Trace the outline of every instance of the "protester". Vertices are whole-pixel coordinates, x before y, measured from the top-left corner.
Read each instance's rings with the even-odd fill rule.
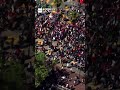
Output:
[[[38,14],[35,21],[36,47],[36,51],[39,52],[45,52],[45,53],[48,59],[49,57],[49,62],[52,62],[53,60],[57,60],[57,62],[60,62],[56,64],[61,64],[62,66],[62,68],[60,69],[64,70],[64,64],[68,65],[69,69],[71,68],[73,74],[77,72],[73,70],[72,69],[74,66],[76,69],[80,68],[84,73],[85,63],[85,55],[84,51],[85,47],[85,13],[83,8],[78,8],[73,6],[67,11],[64,9],[58,8],[60,9],[55,12],[48,11]],[[65,14],[72,11],[72,9],[75,10],[77,9],[78,10],[82,13],[80,15],[79,12],[76,11],[79,16],[73,21],[68,20],[66,17],[69,15]],[[65,87],[70,88],[70,85],[69,86],[70,81],[69,84],[67,81],[71,78],[68,78],[67,75],[65,79],[61,79],[59,84]],[[76,86],[81,83],[79,79],[76,79],[70,82],[74,83],[72,84],[73,86],[75,81],[75,86]],[[61,78],[62,76],[58,74]],[[75,88],[74,86],[71,88]],[[64,73],[63,75],[65,75]],[[70,70],[69,71],[70,73]]]
[[[34,26],[33,22],[34,16],[34,4],[32,3],[24,2],[20,2],[17,0],[0,0],[0,50],[1,48],[0,52],[1,60],[3,60],[5,64],[10,61],[18,62],[19,63],[24,66],[25,64],[26,66],[26,61],[28,64],[31,60],[29,59],[32,57],[30,54],[29,58],[26,53],[28,49],[28,45],[33,45],[33,38],[35,38],[31,35],[29,42],[26,42],[26,38],[28,38],[30,33],[33,32],[33,28]],[[33,67],[34,66],[30,65],[30,69],[27,69],[31,72],[30,73],[33,72]],[[30,82],[28,83],[32,83],[34,82],[33,80]],[[30,75],[33,76],[34,76],[33,73]],[[24,67],[23,71],[24,72],[24,69],[27,67]],[[27,73],[27,72],[26,70],[25,73]],[[26,74],[26,78],[27,76],[27,74]],[[29,30],[30,32],[27,31]],[[29,90],[31,90],[30,88]],[[29,7],[31,8],[28,8]]]
[[[118,11],[119,7],[117,7],[118,5],[118,0],[108,2],[110,1],[108,0],[105,1],[103,0],[93,2],[92,0],[86,4],[87,13],[86,26],[86,37],[87,43],[86,41],[87,47],[87,52],[89,52],[87,56],[86,65],[86,73],[90,74],[86,77],[89,79],[91,79],[90,81],[88,80],[87,84],[89,83],[93,83],[94,80],[95,82],[94,88],[97,85],[102,85],[101,88],[105,88],[111,90],[115,89],[116,90],[120,88],[118,84],[117,85],[118,81],[119,69],[118,70],[119,64],[119,54],[117,53],[120,53],[119,48],[119,27],[118,18],[117,20],[118,15],[119,15],[117,11]]]

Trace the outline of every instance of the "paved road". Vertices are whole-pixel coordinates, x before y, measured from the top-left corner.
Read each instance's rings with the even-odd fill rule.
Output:
[[[70,69],[66,67],[63,68],[67,70],[68,73],[69,71],[70,75],[70,76],[68,77],[73,78],[73,80],[69,81],[68,84],[70,85],[74,85],[74,81],[74,77],[77,76],[79,76],[79,74],[77,70],[75,69],[72,70],[76,73],[71,73]],[[83,83],[81,83],[75,86],[75,90],[85,90],[85,84]],[[84,75],[82,71],[81,70],[80,77],[80,81],[82,81],[82,79],[84,76],[82,75]],[[61,64],[57,64],[56,67],[59,67],[61,70],[62,65]]]

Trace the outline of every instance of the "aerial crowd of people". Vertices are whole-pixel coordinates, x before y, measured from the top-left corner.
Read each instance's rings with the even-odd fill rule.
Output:
[[[4,68],[9,67],[9,63],[8,66],[6,63],[10,61],[18,62],[19,63],[24,66],[25,71],[26,75],[27,77],[29,72],[29,77],[30,75],[32,76],[29,78],[27,78],[25,83],[32,84],[34,80],[33,79],[33,65],[31,61],[31,57],[32,59],[34,55],[34,52],[29,52],[32,50],[34,51],[34,33],[30,33],[34,31],[34,3],[23,2],[19,2],[16,0],[1,0],[0,3],[0,55],[1,59],[4,64]],[[32,79],[30,82],[31,77],[32,78]]]
[[[67,63],[67,66],[72,65],[73,67],[80,68],[83,72],[85,68],[85,51],[84,53],[85,45],[85,14],[84,9],[81,8],[76,10],[76,8],[70,7],[73,8],[73,12],[75,9],[77,13],[80,13],[79,17],[77,17],[74,23],[69,23],[70,20],[67,20],[62,16],[67,14],[61,14],[67,12],[69,12],[64,9],[60,9],[55,12],[51,12],[47,11],[43,13],[38,14],[35,21],[35,28],[36,36],[35,34],[36,42],[36,51],[39,52],[43,52],[45,53],[47,57],[47,61],[57,60],[57,62],[63,65],[65,63]]]
[[[87,84],[91,82],[94,83],[94,86],[101,85],[101,87],[97,87],[96,86],[97,90],[101,90],[102,87],[102,90],[105,88],[108,90],[115,90],[120,89],[120,83],[119,62],[120,57],[119,56],[120,51],[119,47],[120,43],[119,38],[120,34],[119,25],[120,27],[119,18],[119,0],[112,1],[108,0],[103,0],[92,2],[92,0],[86,4],[86,32],[87,30],[86,37],[87,50],[86,69],[86,82]],[[92,90],[92,89],[89,85],[89,89],[87,90]]]
[[[70,7],[70,10],[76,11],[79,15],[74,22],[69,22],[71,21],[63,16],[67,16],[68,11],[64,9],[60,9],[55,12],[51,12],[47,11],[43,13],[39,14],[35,17],[35,23],[34,20],[34,13],[35,15],[34,4],[33,6],[29,3],[20,5],[14,0],[1,0],[0,3],[0,52],[3,61],[15,60],[18,61],[20,60],[21,64],[25,64],[25,67],[28,76],[32,76],[32,79],[28,79],[28,83],[33,82],[34,77],[33,72],[34,72],[32,62],[26,64],[26,60],[30,59],[30,47],[34,45],[34,39],[35,41],[35,50],[38,52],[44,52],[47,57],[47,61],[51,62],[51,61],[55,60],[59,63],[56,64],[61,64],[63,69],[65,64],[71,72],[75,72],[72,67],[74,67],[79,70],[85,72],[85,82],[88,90],[92,90],[92,86],[88,85],[91,83],[96,86],[96,90],[101,90],[101,88],[109,90],[115,90],[120,89],[120,74],[119,69],[120,63],[119,59],[120,59],[119,53],[120,53],[119,45],[120,45],[119,37],[120,32],[119,27],[120,29],[119,16],[120,12],[119,5],[119,0],[112,0],[114,1],[106,0],[101,0],[93,2],[91,0],[85,4],[86,6],[85,11],[82,7],[80,8]],[[75,75],[75,80],[73,81],[74,85],[70,86],[69,83],[62,83],[67,79],[71,79],[64,75],[61,75],[62,80],[60,80],[59,84],[64,86],[68,88],[75,88],[76,83],[83,82],[84,84],[84,80],[79,79],[78,75]],[[19,35],[15,37],[9,38],[10,34],[6,35],[2,34],[8,31],[8,32],[12,32],[19,33]],[[35,38],[34,35],[34,30],[32,30],[34,27],[35,24]],[[18,37],[17,43],[15,43],[17,38]],[[59,72],[56,71],[57,76]],[[11,52],[11,50],[14,51],[15,52]],[[34,46],[32,49],[34,50]],[[28,52],[27,54],[26,56],[26,52]]]

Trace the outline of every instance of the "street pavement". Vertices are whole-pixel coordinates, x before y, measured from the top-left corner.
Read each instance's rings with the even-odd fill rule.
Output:
[[[77,68],[73,68],[73,72],[75,73],[71,73],[70,68],[65,67],[62,69],[64,69],[68,72],[70,73],[69,79],[70,78],[74,79],[75,76],[79,76],[80,77],[80,81],[82,82],[82,79],[85,77],[84,72],[79,70],[78,72]],[[85,83],[80,83],[81,84],[79,84],[75,86],[75,90],[85,90]],[[72,80],[67,83],[71,86],[72,85],[74,85],[74,81]],[[62,65],[60,64],[58,64],[55,66],[61,69],[62,67]],[[79,72],[80,72],[80,73],[79,74]]]

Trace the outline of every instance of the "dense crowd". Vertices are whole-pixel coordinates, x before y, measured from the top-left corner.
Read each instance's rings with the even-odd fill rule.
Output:
[[[37,16],[35,22],[35,29],[36,39],[40,39],[36,41],[36,51],[45,52],[48,58],[46,59],[49,61],[56,60],[62,64],[67,63],[67,66],[72,65],[72,67],[80,68],[80,70],[85,71],[86,75],[86,84],[93,83],[93,81],[96,87],[96,85],[100,85],[102,86],[96,89],[98,90],[102,88],[106,88],[110,90],[115,90],[120,88],[120,80],[119,65],[120,61],[119,60],[120,56],[119,55],[120,51],[119,46],[120,43],[119,38],[120,30],[119,32],[120,25],[118,19],[119,21],[119,0],[109,1],[111,0],[102,0],[93,2],[90,0],[91,2],[88,3],[86,7],[86,21],[85,18],[85,12],[82,8],[76,9],[79,14],[80,12],[80,16],[73,22],[75,23],[68,23],[67,19],[63,18],[63,13],[68,13],[64,10],[58,10],[58,12],[54,13],[49,12],[43,13]],[[33,72],[33,65],[30,63],[26,65],[25,63],[26,57],[25,53],[26,51],[22,49],[26,46],[29,46],[34,44],[34,35],[33,30],[30,30],[31,29],[33,28],[34,18],[33,19],[34,13],[34,9],[31,4],[24,4],[20,5],[14,0],[1,0],[0,3],[0,47],[3,61],[4,60],[14,60],[18,61],[19,60],[23,60],[21,61],[22,65],[24,63],[27,68],[28,72]],[[2,33],[8,31],[20,32],[19,37],[17,44],[14,44],[15,40],[15,38],[10,38],[10,42],[7,42],[9,37],[7,36],[2,35]],[[75,82],[79,81],[78,77],[76,77]],[[66,84],[65,82],[64,86],[69,87],[68,83]],[[14,49],[12,53],[8,50],[10,49]],[[29,49],[28,50],[28,55],[26,56],[29,56]],[[27,41],[29,44],[25,45]],[[87,48],[87,50],[85,53],[85,48]],[[30,76],[32,75],[28,73],[29,77]],[[88,90],[92,87],[89,86]],[[87,53],[87,58],[85,59],[86,55]],[[63,85],[63,82],[62,83],[60,82],[61,85]],[[69,79],[66,75],[67,80]],[[61,81],[65,81],[63,80],[59,80]],[[86,22],[86,27],[85,25]],[[29,80],[28,83],[30,82]],[[28,31],[29,28],[29,32]]]
[[[31,16],[34,16],[34,9],[33,5],[29,3],[30,4],[26,3],[18,2],[11,1],[13,0],[9,1],[5,0],[4,3],[1,3],[0,14],[0,29],[1,27],[0,34],[1,34],[0,37],[0,42],[1,42],[0,44],[1,50],[5,51],[6,49],[6,51],[10,49],[12,49],[16,50],[22,48],[24,48],[25,45],[29,43],[29,46],[32,42],[32,44],[34,43],[33,39],[34,41],[34,34],[31,35],[31,32],[33,32],[33,29],[31,29],[35,26],[32,26],[34,20],[34,17]],[[10,34],[6,35],[7,31]],[[12,35],[12,34],[16,34],[17,35]],[[27,31],[29,28],[29,32]],[[19,56],[18,54],[15,55]],[[19,38],[18,39],[18,40],[15,39]],[[18,50],[19,52],[21,51],[19,50]]]
[[[62,16],[65,15],[63,16],[67,15],[62,13],[67,13],[68,11],[61,9],[57,10],[57,12],[51,12],[47,11],[38,15],[36,18],[35,24],[36,38],[36,51],[39,52],[44,52],[48,58],[47,57],[47,61],[51,62],[52,60],[56,60],[61,64],[67,63],[67,66],[71,65],[74,67],[79,68],[84,71],[85,65],[85,55],[84,51],[85,47],[85,35],[84,37],[85,31],[85,14],[84,9],[78,9],[71,7],[74,11],[75,9],[77,13],[80,13],[78,18],[73,22],[75,23],[69,23],[68,24],[69,20],[65,20],[67,19]]]
[[[29,52],[32,51],[29,49],[33,49],[33,51],[34,51],[34,46],[31,45],[34,45],[34,33],[31,32],[33,32],[34,24],[34,3],[26,2],[20,2],[16,0],[0,0],[0,55],[1,60],[5,63],[4,65],[6,65],[7,62],[12,61],[21,63],[21,65],[24,65],[25,72],[27,77],[27,73],[32,73],[28,76],[32,75],[33,76],[33,64],[31,62],[31,58],[33,58],[34,53],[35,52]],[[33,79],[32,81],[27,81],[27,78],[25,83],[33,83]]]
[[[105,88],[108,90],[115,90],[120,89],[120,77],[119,68],[120,64],[119,59],[120,59],[119,55],[120,51],[119,47],[120,43],[119,38],[120,32],[119,27],[120,29],[119,16],[119,0],[109,1],[111,0],[102,0],[93,2],[92,1],[88,2],[87,6],[86,7],[86,29],[87,33],[86,34],[86,42],[88,50],[87,51],[86,70],[86,83],[92,82],[93,84],[94,82],[94,86],[101,85],[101,87],[97,88],[97,90],[101,90],[101,88]],[[90,86],[88,90],[92,90]]]

